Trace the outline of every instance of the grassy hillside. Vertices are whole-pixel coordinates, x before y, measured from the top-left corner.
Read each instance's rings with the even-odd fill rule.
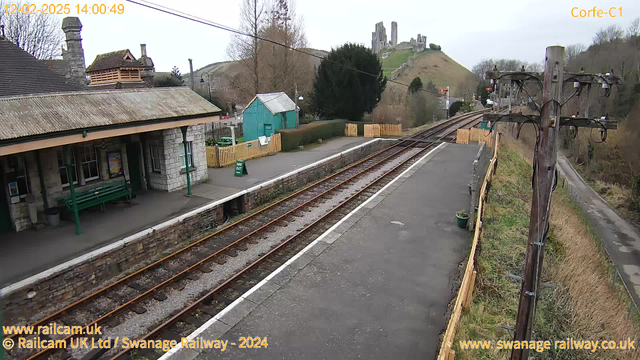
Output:
[[[212,63],[194,71],[194,78],[197,83],[203,74],[209,74],[213,77],[220,76],[226,76],[230,78],[234,77],[238,73],[243,69],[237,61],[226,61],[220,62]],[[314,55],[322,57],[326,56],[328,53],[327,51],[309,48],[301,49],[301,50]],[[317,67],[320,63],[321,59],[309,55],[309,61]],[[189,72],[183,74],[183,78],[185,81],[185,85],[189,85]]]
[[[406,62],[407,62],[410,57],[414,56],[414,52],[411,50],[399,50],[392,53],[386,58],[382,60],[382,64],[383,72],[385,76],[390,76],[391,72]]]
[[[414,66],[406,68],[400,76],[395,80],[403,83],[408,84],[417,76],[421,78],[423,84],[427,84],[429,81],[433,82],[438,89],[442,89],[449,85],[453,96],[457,93],[457,87],[466,82],[470,82],[473,75],[470,71],[440,51],[425,51],[416,54]],[[400,86],[395,84],[390,84],[390,86]]]

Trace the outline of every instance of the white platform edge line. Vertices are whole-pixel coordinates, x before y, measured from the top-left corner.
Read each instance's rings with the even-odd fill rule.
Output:
[[[427,157],[432,153],[443,146],[448,143],[443,142],[435,148],[430,151],[392,180],[377,192],[341,219],[317,238],[282,265],[261,281],[248,290],[237,299],[226,307],[219,313],[202,325],[197,329],[187,336],[187,339],[193,340],[241,302],[246,299],[251,294],[266,284],[270,280],[323,239],[336,229],[340,225],[367,204],[375,198],[414,167],[421,163]],[[178,343],[175,347],[171,349],[161,356],[158,360],[167,360],[178,351],[182,348],[182,344]]]
[[[333,159],[377,141],[395,141],[398,139],[390,139],[376,138],[359,145],[355,146],[337,154],[332,155],[280,176],[245,190],[240,191],[227,197],[204,205],[181,215],[140,231],[115,242],[97,249],[58,265],[48,269],[0,289],[0,298],[12,293],[55,274],[63,271],[73,266],[92,259],[104,253],[118,248],[125,247],[128,243],[136,240],[148,234],[162,229],[180,222],[188,218],[228,201],[271,184],[277,181],[291,176],[297,173]]]

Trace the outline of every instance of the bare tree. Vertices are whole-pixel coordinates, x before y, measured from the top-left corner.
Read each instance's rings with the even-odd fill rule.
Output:
[[[265,8],[265,4],[260,0],[244,0],[241,5],[240,14],[240,30],[252,36],[234,35],[227,49],[227,53],[231,59],[238,61],[242,64],[245,70],[237,83],[242,84],[248,84],[246,91],[251,91],[254,95],[260,92],[261,87],[260,82],[260,52],[262,45],[262,41],[258,39],[266,17]]]
[[[575,43],[577,44],[572,44],[567,46],[565,49],[565,62],[566,66],[571,66],[573,61],[577,58],[579,54],[585,51],[586,49],[585,45],[584,45],[580,43]]]
[[[640,35],[640,18],[635,18],[630,24],[628,28],[627,29],[627,38]]]
[[[486,72],[492,69],[496,62],[492,59],[483,59],[472,68],[472,72],[480,78],[485,80]]]
[[[544,68],[544,62],[534,62],[530,63],[524,63],[523,65],[525,66],[525,70],[530,73],[539,73],[543,72]]]
[[[0,25],[5,25],[5,36],[12,42],[38,59],[51,59],[61,55],[61,46],[63,42],[64,36],[57,18],[53,15],[39,13],[35,14],[25,13],[18,11],[12,12],[11,10],[15,4],[17,9],[22,9],[23,6],[28,4],[21,1],[16,2],[3,0],[0,0]],[[6,6],[8,6],[8,15]]]
[[[594,35],[593,41],[595,45],[600,45],[609,42],[613,43],[623,38],[624,33],[622,29],[617,25],[612,25],[606,28],[602,28]]]
[[[312,64],[308,56],[286,48],[302,49],[307,47],[307,43],[303,19],[296,15],[295,2],[291,0],[278,0],[272,4],[270,11],[271,16],[269,24],[263,30],[264,37],[285,45],[286,47],[279,46],[271,43],[265,45],[264,57],[269,71],[268,77],[270,81],[269,85],[271,91],[283,91],[293,97],[296,84],[303,91],[310,91],[313,73]]]

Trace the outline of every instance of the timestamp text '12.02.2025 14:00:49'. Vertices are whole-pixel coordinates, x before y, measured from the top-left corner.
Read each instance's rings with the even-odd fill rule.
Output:
[[[124,4],[111,4],[99,3],[75,4],[53,3],[39,5],[33,4],[26,3],[22,4],[5,4],[0,11],[7,15],[16,15],[20,14],[29,15],[45,14],[58,15],[119,15],[124,14],[125,8]]]

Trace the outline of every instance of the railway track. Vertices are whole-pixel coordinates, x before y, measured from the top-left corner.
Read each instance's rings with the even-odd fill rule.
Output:
[[[422,154],[441,140],[451,135],[456,129],[479,121],[480,115],[475,113],[460,116],[434,126],[373,154],[268,206],[197,241],[190,245],[148,265],[143,268],[36,322],[32,326],[44,325],[53,322],[59,325],[90,327],[96,325],[113,330],[113,336],[139,337],[144,340],[160,338],[178,340],[185,337],[281,265],[383,186],[418,159]],[[152,307],[152,303],[168,310],[164,317],[141,329],[132,329],[130,334],[123,333],[129,317],[144,314]],[[57,349],[43,349],[36,352],[10,353],[11,358],[26,359],[84,357],[87,353]],[[171,307],[168,293],[181,291],[198,283],[210,281],[211,287],[205,287],[178,306]],[[255,258],[238,270],[227,274],[219,270],[228,262],[233,263],[239,254],[253,252]],[[315,211],[320,214],[298,229],[285,229],[292,223],[296,226],[295,220]],[[269,234],[285,231],[283,239],[261,246]],[[117,354],[112,350],[103,357],[127,358],[131,355],[125,351]],[[148,351],[142,355],[150,359],[158,358],[162,353]],[[76,336],[50,337],[69,341]],[[347,194],[345,190],[357,185],[357,191]],[[210,279],[216,273],[221,273],[222,278]],[[95,351],[95,358],[103,355],[101,351]]]

